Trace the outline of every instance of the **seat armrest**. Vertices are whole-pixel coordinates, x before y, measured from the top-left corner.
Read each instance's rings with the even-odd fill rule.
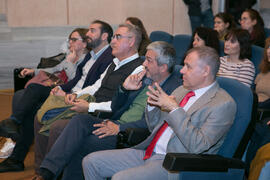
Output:
[[[129,128],[124,131],[119,132],[117,136],[117,148],[125,148],[133,146],[138,144],[147,138],[150,134],[149,130],[144,128]]]
[[[22,78],[19,76],[20,72],[25,68],[20,67],[22,68],[15,68],[13,71],[14,88],[14,90],[15,92],[21,89],[24,89],[25,84],[33,77],[32,75],[28,75],[23,78]]]
[[[245,163],[238,159],[229,158],[225,158],[219,155],[200,154],[180,153],[167,153],[163,163],[163,167],[169,171],[205,171],[210,172],[208,171],[217,172],[227,172],[229,168],[242,169],[246,168],[245,167]]]

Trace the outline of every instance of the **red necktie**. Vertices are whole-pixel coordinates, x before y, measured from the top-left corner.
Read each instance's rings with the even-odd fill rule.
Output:
[[[168,126],[168,122],[167,124],[166,120],[157,132],[153,139],[147,148],[145,152],[145,156],[144,156],[143,160],[149,159],[150,158],[152,154],[156,144],[158,140],[161,136],[165,130]],[[180,107],[184,107],[187,102],[188,102],[189,98],[195,95],[196,94],[192,91],[191,91],[187,93],[179,104]]]

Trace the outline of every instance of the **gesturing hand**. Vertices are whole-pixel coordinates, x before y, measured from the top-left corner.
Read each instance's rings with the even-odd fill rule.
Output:
[[[92,125],[95,127],[100,127],[92,132],[92,133],[100,138],[103,138],[108,136],[117,135],[119,132],[119,125],[116,124],[111,121],[107,120],[105,120],[101,123]]]
[[[123,84],[123,87],[128,90],[138,90],[142,85],[142,81],[141,81],[144,76],[145,76],[146,72],[146,70],[145,70],[141,71],[141,72],[137,74],[129,75],[125,80]]]
[[[152,86],[148,86],[149,91],[147,93],[148,97],[147,102],[151,105],[160,107],[163,111],[165,111],[169,112],[179,107],[177,102],[176,101],[174,96],[170,96],[166,94],[158,84],[159,83],[155,83],[156,88],[155,90]]]

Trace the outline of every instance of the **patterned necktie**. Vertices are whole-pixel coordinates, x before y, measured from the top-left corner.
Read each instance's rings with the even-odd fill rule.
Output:
[[[150,158],[152,154],[156,144],[158,140],[161,136],[168,126],[168,122],[167,124],[166,120],[157,132],[153,139],[147,148],[145,152],[145,156],[144,156],[143,160],[145,160]],[[187,93],[179,104],[180,107],[184,107],[185,105],[188,101],[190,97],[195,96],[195,93],[192,91],[191,91]]]

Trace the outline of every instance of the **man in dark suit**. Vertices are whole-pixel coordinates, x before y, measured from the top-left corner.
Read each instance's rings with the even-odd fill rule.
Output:
[[[131,75],[126,79],[122,86],[120,86],[117,94],[113,99],[112,103],[113,115],[111,120],[105,120],[93,117],[89,115],[78,115],[72,118],[69,123],[55,143],[41,165],[39,174],[45,179],[49,179],[57,176],[66,166],[62,179],[70,179],[74,178],[79,179],[83,179],[81,163],[83,157],[91,152],[107,149],[115,149],[117,137],[115,136],[119,131],[119,126],[140,120],[144,111],[147,97],[146,95],[147,87],[146,85],[152,83],[151,81],[160,84],[164,91],[170,94],[173,90],[181,84],[181,80],[179,72],[173,72],[175,60],[175,52],[172,46],[167,43],[158,41],[150,44],[147,48],[146,58],[143,64],[145,66],[145,70],[139,74]],[[152,79],[147,84],[142,80],[145,74],[147,78]],[[63,149],[67,150],[63,154]]]
[[[13,171],[20,171],[24,169],[24,165],[23,163],[34,137],[33,124],[34,117],[37,111],[49,95],[50,93],[62,96],[70,92],[77,91],[94,83],[111,63],[113,59],[112,50],[109,45],[113,32],[111,26],[105,22],[98,20],[92,22],[86,35],[87,46],[93,50],[86,55],[83,61],[78,65],[75,77],[65,84],[54,88],[44,86],[37,84],[31,84],[21,92],[15,93],[14,100],[16,106],[13,110],[12,117],[0,122],[0,136],[11,137],[16,140],[16,145],[10,157],[0,163],[0,172]],[[18,132],[20,128],[21,132]]]
[[[180,71],[183,75],[183,86],[179,87],[169,96],[162,90],[158,84],[155,84],[156,89],[149,87],[148,98],[147,103],[155,107],[154,109],[148,108],[146,115],[146,123],[149,129],[152,133],[147,139],[135,147],[119,150],[111,150],[95,152],[86,156],[83,160],[83,167],[85,179],[93,179],[97,180],[112,176],[112,179],[141,179],[139,180],[153,179],[162,180],[177,176],[177,173],[170,173],[163,168],[162,165],[165,155],[169,152],[192,153],[204,153],[215,154],[221,146],[228,131],[233,122],[236,110],[236,104],[230,95],[225,90],[221,89],[215,80],[217,72],[219,68],[219,57],[215,50],[209,47],[202,47],[189,50],[184,61],[184,66]]]

